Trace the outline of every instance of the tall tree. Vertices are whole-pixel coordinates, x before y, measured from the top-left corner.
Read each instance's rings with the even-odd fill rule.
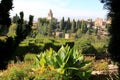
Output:
[[[19,21],[19,16],[16,14],[17,15],[13,16],[12,21],[13,23],[17,23],[18,19]]]
[[[88,29],[85,21],[82,20],[81,23],[81,29],[82,33],[86,33]]]
[[[73,18],[71,29],[71,31],[73,34],[76,30],[76,22]]]
[[[48,32],[47,32],[49,29],[48,25],[49,27],[49,23],[50,21],[45,18],[39,18],[38,21],[38,33],[43,35],[47,35]]]
[[[81,22],[78,20],[76,23],[76,27],[77,29],[81,29]]]
[[[24,18],[24,13],[22,12],[20,12],[20,17],[18,21],[17,22],[16,37],[14,39],[11,37],[6,36],[5,40],[6,39],[5,41],[0,40],[0,69],[6,68],[7,65],[10,59],[15,58],[16,54],[13,54],[16,49],[19,45],[19,43],[25,39],[27,35],[31,32],[31,29],[33,21],[33,17],[31,14],[29,17],[29,22],[25,24],[24,21],[23,16]],[[6,25],[9,26],[6,22],[6,24],[4,23],[5,24],[1,23],[2,26]],[[4,18],[3,19],[4,21]]]
[[[10,0],[2,0],[0,4],[0,37],[2,35],[6,35],[9,29],[9,27],[11,23],[11,21],[9,17],[9,12],[12,8],[12,2],[14,1]],[[6,61],[8,60],[9,56],[7,55],[7,51],[9,51],[8,47],[11,47],[8,45],[10,42],[10,37],[9,40],[7,38],[6,43],[1,40],[0,41],[0,69],[4,67],[4,65],[5,67],[7,62]]]
[[[66,20],[65,31],[67,31],[71,29],[71,25],[70,18],[68,18],[67,22]]]
[[[50,19],[47,29],[48,27],[48,31],[46,32],[48,32],[48,36],[52,36],[52,21]]]
[[[12,8],[13,3],[11,2],[14,0],[2,0],[0,4],[0,24],[9,26],[11,23],[11,21],[9,17],[9,12],[13,7]]]
[[[109,44],[109,52],[111,53],[111,57],[113,60],[118,62],[119,63],[118,67],[119,65],[119,75],[120,73],[120,7],[119,9],[120,5],[120,0],[101,0],[102,3],[104,3],[104,8],[109,10],[108,16],[111,17],[112,21],[111,20],[112,23],[109,31],[111,36],[111,38]]]
[[[11,2],[14,0],[1,0],[0,7],[0,35],[6,35],[8,31],[8,29],[11,23],[11,19],[9,17],[9,12],[13,7],[12,8],[13,3]]]
[[[60,29],[61,31],[64,30],[65,25],[64,18],[64,16],[60,22],[59,27],[60,25]]]

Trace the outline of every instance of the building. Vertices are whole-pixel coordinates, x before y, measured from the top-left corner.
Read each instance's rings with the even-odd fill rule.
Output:
[[[97,18],[94,23],[94,26],[97,27],[102,27],[103,25],[103,19],[99,18]]]
[[[52,20],[57,22],[57,20],[53,15],[53,13],[51,9],[50,8],[47,18],[47,20]]]
[[[70,34],[69,33],[65,33],[65,39],[69,39],[70,38]]]
[[[53,18],[53,14],[51,8],[50,11],[49,11],[47,19],[50,20],[54,19]]]
[[[107,18],[106,24],[111,24],[111,18],[109,18],[108,20]]]
[[[56,37],[61,37],[62,39],[63,33],[64,32],[58,32],[58,30],[55,34]]]

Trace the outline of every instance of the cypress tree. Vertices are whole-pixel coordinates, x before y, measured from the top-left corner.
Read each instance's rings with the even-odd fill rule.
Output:
[[[10,14],[9,11],[12,10],[13,6],[12,8],[13,2],[13,0],[2,0],[0,4],[0,24],[3,25],[7,25],[8,28],[11,23],[11,19],[9,18]]]
[[[68,18],[67,22],[66,20],[65,31],[67,31],[71,29],[71,25],[70,18]]]
[[[76,23],[76,29],[81,29],[81,22],[78,20]]]
[[[73,20],[71,28],[71,32],[74,33],[76,30],[76,23],[74,19]]]
[[[19,16],[16,14],[17,15],[13,16],[12,21],[13,23],[17,23],[18,19],[19,21]]]
[[[81,23],[81,30],[83,34],[87,32],[88,29],[85,21],[82,20]]]
[[[60,29],[61,31],[64,30],[65,25],[64,18],[64,16],[60,22],[59,27],[60,25]]]
[[[13,7],[12,8],[13,2],[13,0],[1,0],[0,7],[0,36],[6,35],[8,31],[9,27],[11,23],[11,19],[8,17],[10,16],[9,12]],[[0,40],[0,69],[6,68],[5,67],[7,64],[10,57],[8,54],[10,53],[6,53],[10,51],[12,43],[11,45],[12,40],[13,42],[12,38],[7,38],[6,36],[6,42],[4,42]]]
[[[6,36],[5,41],[0,40],[0,69],[2,69],[6,68],[7,65],[10,59],[12,59],[12,56],[14,59],[16,55],[14,54],[13,54],[16,49],[19,45],[19,43],[25,39],[27,35],[31,32],[31,29],[33,21],[33,17],[31,14],[29,18],[29,22],[28,24],[24,24],[24,18],[23,20],[24,15],[22,11],[20,14],[20,18],[17,22],[17,29],[16,33],[17,35],[14,39],[11,37],[9,37],[5,35]],[[12,6],[13,0],[2,0],[0,4],[0,32],[3,32],[2,28],[3,30],[3,27],[6,31],[7,34],[9,27],[11,23],[11,19],[9,17],[9,11],[13,8]],[[1,37],[1,33],[0,35]]]
[[[111,37],[109,44],[109,49],[108,49],[111,55],[111,58],[115,61],[119,63],[118,65],[119,67],[119,75],[120,73],[120,7],[119,9],[120,5],[120,0],[101,0],[102,3],[104,3],[104,8],[108,10],[109,10],[108,17],[111,17],[112,20],[111,23],[112,21],[111,26],[109,30]]]

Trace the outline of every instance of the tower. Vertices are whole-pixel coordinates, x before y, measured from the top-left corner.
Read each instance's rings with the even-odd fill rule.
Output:
[[[47,19],[49,20],[53,19],[53,14],[51,8],[50,11],[49,11]]]

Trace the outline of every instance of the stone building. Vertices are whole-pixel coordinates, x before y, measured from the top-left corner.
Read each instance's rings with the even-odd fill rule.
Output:
[[[70,34],[69,33],[65,33],[65,39],[69,39],[70,38]]]
[[[58,32],[58,31],[55,33],[56,37],[61,37],[62,39],[63,32]]]
[[[51,8],[50,11],[49,11],[47,19],[50,20],[54,19],[53,18],[53,14]]]
[[[57,20],[53,15],[53,13],[51,9],[50,8],[47,18],[47,20],[53,20],[57,22]]]
[[[107,18],[106,24],[111,24],[111,18],[109,18],[108,20]]]
[[[103,25],[103,19],[99,18],[97,18],[94,23],[94,26],[97,27],[102,27]]]

